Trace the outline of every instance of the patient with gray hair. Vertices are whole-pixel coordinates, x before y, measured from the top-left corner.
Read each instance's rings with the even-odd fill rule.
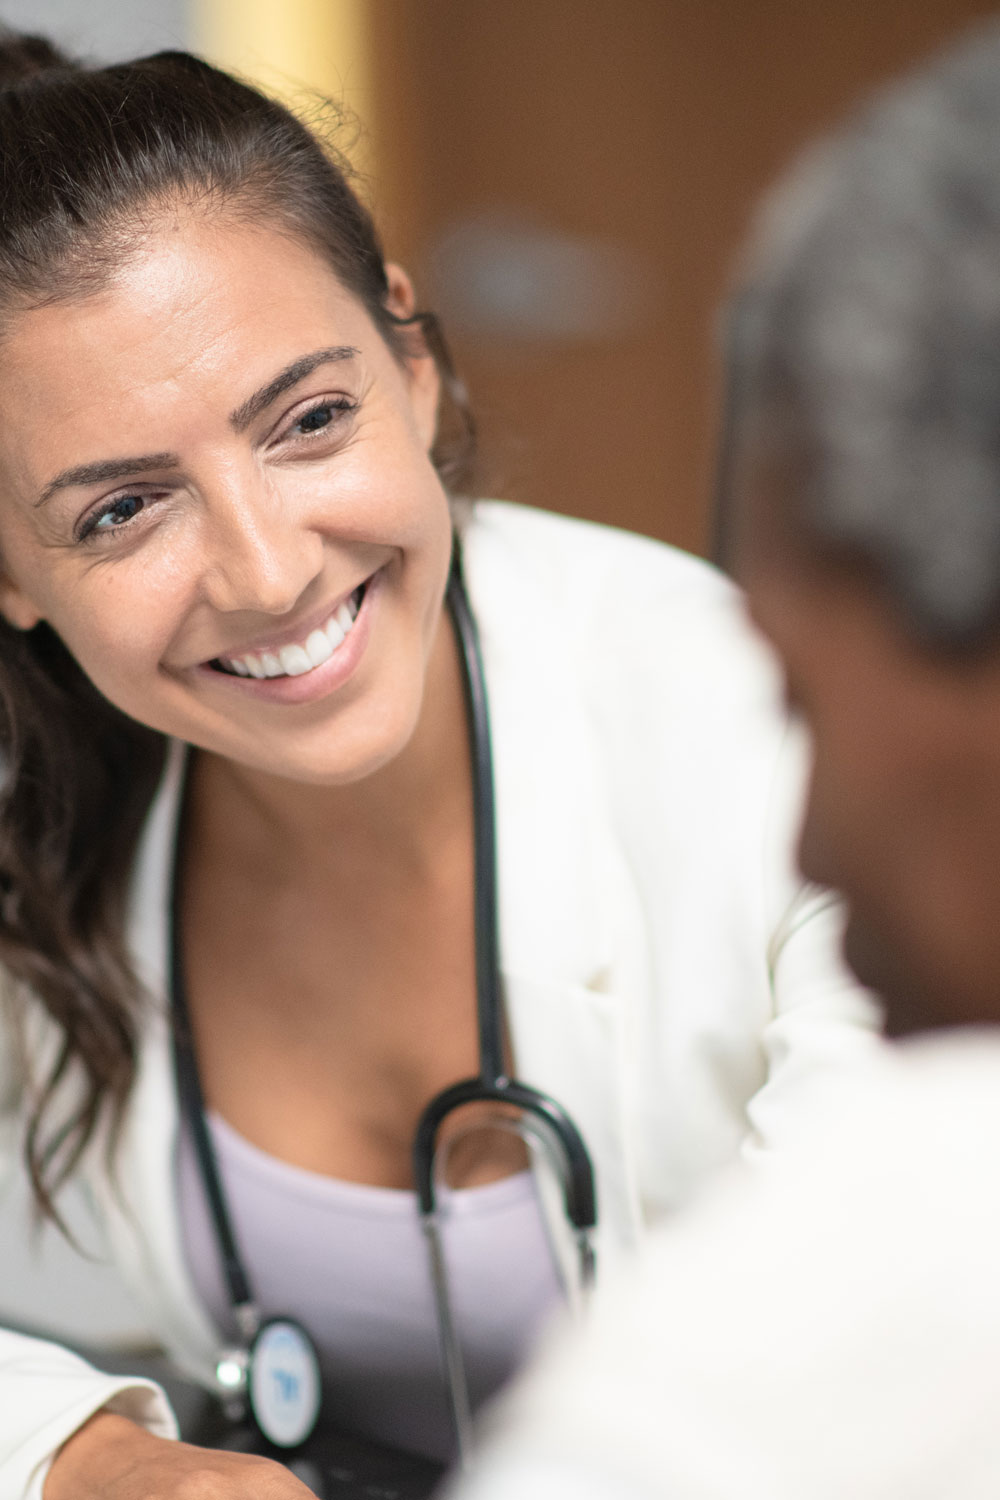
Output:
[[[846,954],[861,977],[880,991],[895,1044],[836,1101],[826,1098],[794,1152],[751,1176],[739,1172],[663,1235],[629,1283],[604,1292],[582,1341],[558,1342],[494,1421],[493,1448],[462,1500],[845,1500],[994,1500],[1000,1492],[1000,615],[1000,28],[983,29],[880,97],[802,161],[764,209],[730,314],[730,392],[722,482],[726,542],[755,619],[782,659],[788,695],[810,727],[815,758],[799,853],[805,875],[838,888],[847,900]]]

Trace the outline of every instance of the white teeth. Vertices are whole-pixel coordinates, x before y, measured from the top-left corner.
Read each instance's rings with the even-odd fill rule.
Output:
[[[282,647],[278,653],[282,667],[286,675],[293,676],[303,675],[311,669],[313,665],[306,650],[300,645],[296,644]]]
[[[303,675],[324,663],[336,651],[353,627],[360,606],[356,591],[350,598],[339,606],[323,628],[312,631],[303,644],[297,643],[282,647],[277,652],[245,653],[239,657],[221,657],[224,665],[237,675],[259,679]]]
[[[317,629],[310,634],[305,643],[305,650],[313,667],[321,666],[333,654],[334,646],[329,637],[323,630]]]

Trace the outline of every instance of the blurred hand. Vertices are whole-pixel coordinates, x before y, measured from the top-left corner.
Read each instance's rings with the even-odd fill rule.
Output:
[[[279,1464],[263,1458],[206,1449],[154,1436],[124,1417],[99,1412],[63,1445],[52,1465],[43,1490],[43,1500],[315,1500],[310,1490]]]

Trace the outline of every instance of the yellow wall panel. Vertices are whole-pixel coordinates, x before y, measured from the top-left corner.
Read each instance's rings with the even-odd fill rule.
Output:
[[[318,95],[333,100],[359,119],[362,131],[350,155],[362,171],[370,170],[369,145],[374,105],[368,10],[368,0],[190,0],[190,27],[193,49],[218,65],[246,76],[293,106],[307,111]]]

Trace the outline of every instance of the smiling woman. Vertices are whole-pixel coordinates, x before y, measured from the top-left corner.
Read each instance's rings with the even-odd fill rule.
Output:
[[[248,227],[216,203],[151,213],[127,262],[99,292],[33,310],[8,328],[9,377],[0,393],[0,417],[12,435],[0,459],[0,480],[11,501],[1,536],[6,565],[0,608],[23,631],[45,620],[106,699],[140,723],[238,762],[299,781],[334,784],[367,775],[409,742],[419,717],[426,671],[435,649],[452,532],[448,502],[430,458],[440,382],[427,354],[397,356],[313,249],[272,228]],[[403,321],[412,311],[412,291],[401,271],[389,270],[385,305]],[[107,453],[111,412],[120,453]],[[283,709],[301,707],[292,727]],[[158,452],[141,452],[154,433]]]
[[[470,501],[471,424],[439,331],[401,270],[385,263],[371,223],[332,152],[281,106],[190,56],[169,53],[103,70],[74,68],[36,38],[0,44],[0,740],[6,771],[0,820],[0,961],[9,1003],[0,1055],[3,1142],[19,1141],[41,1210],[58,1216],[58,1188],[71,1172],[86,1178],[103,1238],[175,1362],[218,1394],[248,1400],[262,1431],[286,1444],[307,1430],[314,1406],[357,1435],[446,1461],[474,1409],[518,1367],[550,1308],[578,1296],[577,1274],[614,1260],[752,1135],[769,1146],[794,1131],[802,1085],[870,1047],[874,1012],[836,966],[829,903],[797,891],[790,856],[799,776],[768,660],[746,628],[733,590],[704,565],[647,541],[494,502]],[[303,1495],[299,1481],[270,1463],[170,1442],[171,1420],[155,1387],[96,1374],[60,1348],[0,1333],[0,1491],[54,1500]],[[538,1148],[554,1139],[572,1234]],[[446,1188],[434,1218],[434,1145]],[[420,1216],[437,1250],[428,1267]]]

